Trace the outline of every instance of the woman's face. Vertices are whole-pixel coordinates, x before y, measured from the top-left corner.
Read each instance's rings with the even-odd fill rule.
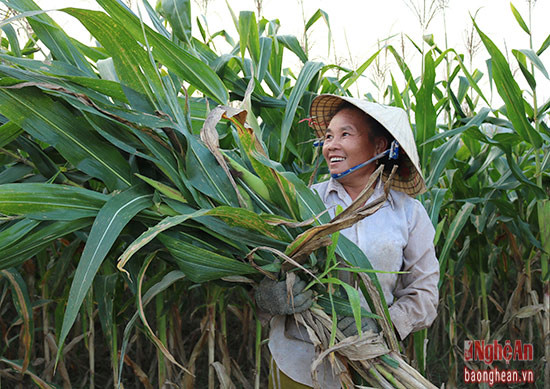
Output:
[[[383,149],[377,150],[375,144],[371,141],[369,136],[370,132],[369,124],[360,110],[346,108],[339,111],[332,119],[325,134],[323,149],[323,155],[328,165],[331,174],[335,174],[343,172],[353,167],[370,159],[379,152],[383,151]],[[343,184],[345,184],[362,178],[367,180],[376,167],[376,163],[372,163],[338,180]]]

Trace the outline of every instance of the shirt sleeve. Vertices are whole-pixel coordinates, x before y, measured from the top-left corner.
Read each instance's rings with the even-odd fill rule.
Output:
[[[402,270],[408,272],[400,275],[394,293],[395,301],[389,309],[391,319],[402,340],[412,332],[429,327],[437,315],[439,270],[439,264],[436,257],[433,243],[435,231],[426,211],[419,201],[415,200],[408,223],[409,233],[408,241],[403,251],[404,260]]]

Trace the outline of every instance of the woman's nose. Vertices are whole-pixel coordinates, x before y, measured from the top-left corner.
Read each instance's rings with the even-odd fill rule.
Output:
[[[325,142],[325,144],[329,150],[336,149],[340,147],[340,142],[339,138],[335,137],[333,137],[327,142]]]

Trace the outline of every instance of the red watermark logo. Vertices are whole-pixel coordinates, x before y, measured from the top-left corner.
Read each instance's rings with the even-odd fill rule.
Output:
[[[464,360],[466,363],[473,362],[482,362],[487,365],[491,365],[496,361],[505,362],[507,366],[511,361],[533,361],[534,348],[532,344],[524,343],[520,340],[512,341],[506,340],[503,345],[497,340],[490,342],[486,342],[483,340],[466,340],[464,343]],[[469,383],[476,384],[485,383],[492,387],[496,383],[507,384],[535,383],[533,370],[515,370],[509,369],[503,370],[493,367],[484,370],[480,369],[471,369],[465,365],[463,378],[465,383]]]
[[[464,360],[468,362],[477,361],[481,361],[490,366],[495,361],[501,361],[508,364],[512,361],[533,361],[533,345],[528,343],[524,343],[520,340],[516,340],[513,344],[510,340],[506,340],[504,344],[502,344],[497,340],[487,343],[483,340],[466,340],[464,343]]]

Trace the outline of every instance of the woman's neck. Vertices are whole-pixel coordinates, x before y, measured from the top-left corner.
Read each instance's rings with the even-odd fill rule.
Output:
[[[342,183],[343,187],[350,197],[353,202],[359,195],[363,190],[368,181],[368,176],[366,180],[356,181],[354,181],[350,183]]]

